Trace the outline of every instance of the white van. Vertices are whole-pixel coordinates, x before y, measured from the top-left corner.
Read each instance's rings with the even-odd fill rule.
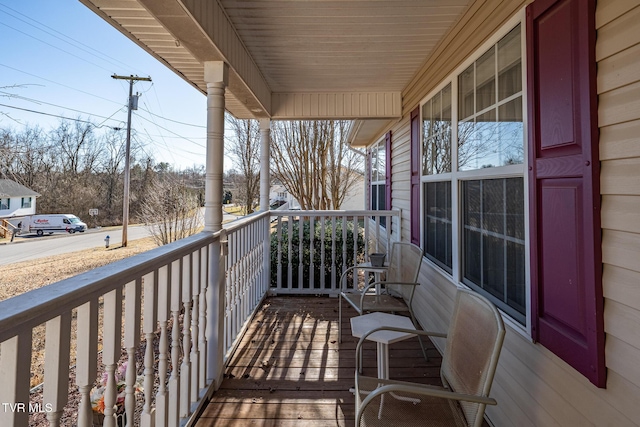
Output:
[[[29,217],[25,217],[22,224],[20,224],[21,231],[26,231],[31,233],[35,233],[39,236],[42,236],[45,232],[51,234],[54,232],[69,232],[67,233],[83,232],[87,229],[87,225],[76,216],[71,214],[46,214],[42,215],[34,215]]]

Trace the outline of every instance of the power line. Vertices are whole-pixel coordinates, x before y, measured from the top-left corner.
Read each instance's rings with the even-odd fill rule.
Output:
[[[23,108],[13,106],[4,104],[0,104],[0,106],[37,114],[49,116],[66,120],[79,122],[93,125],[95,127],[99,127],[92,122],[80,119],[75,119],[62,116],[44,112]],[[108,121],[111,118],[107,118]],[[114,120],[116,119],[111,119]],[[115,120],[118,121],[120,120]]]
[[[164,130],[193,144],[202,148],[206,148],[206,146],[202,144],[196,142],[190,139],[180,135],[166,128],[161,126],[146,118],[140,115],[135,116],[153,124],[159,128]]]
[[[31,98],[25,97],[18,95],[14,95],[0,90],[0,94],[4,93],[9,96],[26,101],[32,102],[38,104],[42,104],[64,109],[70,111],[78,113],[96,117],[107,120],[111,119],[118,111],[121,111],[122,107],[109,117],[107,117],[96,114],[91,113],[84,111],[73,109],[69,107],[66,107],[44,101],[38,100]],[[97,128],[101,127],[101,125],[96,125]]]
[[[122,105],[122,102],[120,102],[108,99],[83,90],[72,87],[40,76],[18,69],[5,64],[0,63],[0,66],[10,69],[14,71],[28,75],[66,88],[100,99],[110,102],[115,104]]]
[[[4,4],[0,4],[0,6],[13,12],[57,34],[55,34],[38,27],[6,11],[0,11],[16,19],[41,31],[91,55],[101,60],[110,62],[114,65],[117,65],[135,69],[129,65],[117,59],[103,53],[86,44],[83,43],[49,26],[30,17]],[[66,40],[56,35],[58,34],[69,40]]]
[[[32,35],[11,26],[0,21],[0,24],[15,31],[24,35],[40,42],[53,48],[61,51],[69,55],[102,69],[107,71],[111,71],[104,67],[72,53],[52,44],[38,38]]]
[[[204,129],[206,129],[206,126],[201,125],[191,124],[171,119],[155,114],[143,108],[140,108],[140,110],[144,111],[151,115],[162,119],[171,122],[183,125],[188,126]],[[146,102],[145,105],[147,105]]]

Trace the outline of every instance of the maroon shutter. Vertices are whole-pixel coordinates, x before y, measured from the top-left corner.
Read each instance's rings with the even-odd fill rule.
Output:
[[[385,203],[385,209],[389,211],[392,207],[391,176],[392,178],[391,157],[391,143],[392,133],[390,130],[385,137],[385,157],[386,155],[385,164],[386,168],[385,173]]]
[[[529,182],[531,242],[532,326],[533,338],[563,359],[600,388],[606,385],[604,348],[599,172],[595,55],[595,0],[537,0],[527,8],[527,41],[529,144]]]
[[[410,206],[411,242],[420,246],[420,106],[411,112],[411,150],[410,154],[411,158],[411,174],[410,183],[411,189],[410,198]]]

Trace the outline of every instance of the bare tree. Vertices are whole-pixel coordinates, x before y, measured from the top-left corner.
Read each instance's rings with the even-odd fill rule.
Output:
[[[164,245],[189,236],[195,234],[198,230],[202,221],[197,194],[190,190],[179,180],[170,175],[165,175],[162,179],[156,178],[151,185],[151,190],[142,202],[141,207],[141,217],[151,232],[155,242],[159,245]]]
[[[272,123],[272,164],[275,176],[299,202],[302,209],[339,209],[348,192],[362,175],[363,157],[349,148],[346,140],[349,122],[341,121],[281,121]]]
[[[227,127],[231,130],[231,137],[227,140],[228,152],[232,157],[237,173],[234,184],[236,188],[236,193],[233,199],[243,208],[244,214],[249,214],[253,212],[257,206],[260,188],[260,129],[257,120],[245,120],[237,119],[227,113],[226,118]]]

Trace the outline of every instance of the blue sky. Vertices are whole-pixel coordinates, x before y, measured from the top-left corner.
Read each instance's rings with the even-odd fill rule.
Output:
[[[0,128],[11,128],[17,131],[27,125],[38,125],[46,131],[60,124],[58,118],[11,108],[15,107],[70,118],[79,118],[112,127],[126,127],[127,111],[128,82],[111,78],[111,74],[151,77],[153,82],[139,82],[134,85],[134,91],[142,94],[139,104],[139,110],[134,112],[132,123],[138,141],[144,145],[144,151],[159,161],[169,162],[179,169],[204,164],[206,138],[206,97],[184,81],[76,0],[0,0],[0,105]],[[230,167],[229,161],[225,160],[225,169]]]

